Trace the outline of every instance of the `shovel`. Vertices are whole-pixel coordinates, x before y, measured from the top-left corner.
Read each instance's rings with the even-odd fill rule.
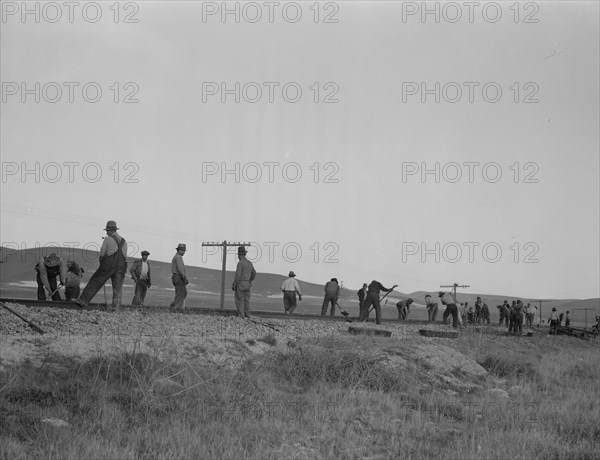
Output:
[[[349,316],[349,313],[341,308],[341,307],[337,301],[336,302],[336,306],[340,309],[340,313],[344,316]]]

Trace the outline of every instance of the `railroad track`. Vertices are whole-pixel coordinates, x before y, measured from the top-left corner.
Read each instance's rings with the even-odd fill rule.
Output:
[[[159,306],[143,306],[143,307],[127,305],[122,305],[122,309],[126,311],[142,311],[146,313],[165,313],[198,315],[229,316],[236,316],[237,311],[232,309],[220,309],[200,307],[188,307],[182,311],[175,311],[169,307]],[[103,303],[92,303],[87,307],[82,307],[70,301],[53,301],[32,299],[14,298],[0,298],[0,302],[5,303],[14,303],[30,307],[40,307],[57,308],[81,311],[106,311],[106,305]],[[252,311],[252,316],[257,318],[272,319],[307,320],[311,320],[353,322],[357,322],[357,317],[334,316],[334,317],[309,314],[295,314],[287,315],[282,312],[262,311]],[[428,324],[427,320],[405,320],[404,322],[410,324]],[[383,323],[393,324],[397,324],[398,320],[385,320],[384,318]]]
[[[220,309],[201,307],[188,307],[182,311],[175,311],[169,307],[159,306],[142,306],[122,305],[122,309],[126,311],[142,311],[148,313],[162,313],[183,314],[198,315],[229,316],[236,316],[237,311],[232,309]],[[53,301],[32,299],[12,298],[0,298],[0,302],[5,303],[14,303],[30,307],[40,307],[57,308],[81,311],[106,311],[106,305],[103,303],[92,303],[87,307],[82,307],[70,301]],[[298,314],[286,315],[280,312],[260,311],[252,311],[252,316],[261,318],[280,319],[307,320],[312,320],[317,319],[325,321],[335,321],[356,320],[356,318],[348,318],[341,316],[335,317],[306,314]]]

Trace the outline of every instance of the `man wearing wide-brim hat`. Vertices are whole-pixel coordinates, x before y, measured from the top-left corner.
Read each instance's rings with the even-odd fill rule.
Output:
[[[112,299],[111,310],[121,310],[122,292],[123,283],[127,269],[127,243],[125,239],[117,233],[118,228],[115,220],[109,220],[104,229],[108,235],[103,240],[99,255],[100,266],[91,277],[79,298],[74,301],[81,306],[87,307],[96,294],[104,285],[108,279],[111,279],[112,289]]]
[[[282,284],[281,289],[283,292],[284,314],[292,314],[297,305],[296,300],[296,294],[298,294],[298,298],[301,302],[302,298],[300,288],[298,282],[295,278],[296,274],[292,271],[290,271],[286,280]]]
[[[132,306],[143,306],[144,300],[148,289],[151,285],[151,269],[150,264],[148,261],[149,252],[144,249],[141,253],[141,258],[134,261],[130,270],[131,276],[135,284],[135,290],[132,302]]]
[[[62,258],[53,252],[46,257],[44,257],[36,264],[35,269],[37,273],[36,279],[38,288],[37,291],[37,296],[38,300],[45,300],[51,296],[51,300],[56,301],[62,301],[57,288],[57,276],[60,280],[60,285],[64,285],[66,280],[67,266]]]
[[[237,265],[236,272],[232,288],[235,292],[235,300],[238,317],[250,318],[250,298],[251,294],[250,289],[253,281],[257,275],[252,263],[246,257],[247,252],[244,246],[238,246],[238,255],[239,261]]]
[[[175,250],[177,251],[172,260],[172,283],[175,289],[175,297],[173,301],[170,305],[171,308],[178,310],[183,310],[185,307],[185,300],[187,296],[187,289],[186,287],[189,282],[186,273],[185,265],[183,261],[183,257],[186,251],[186,244],[180,243]]]

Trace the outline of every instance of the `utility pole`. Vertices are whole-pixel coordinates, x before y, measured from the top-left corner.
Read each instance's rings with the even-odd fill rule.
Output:
[[[225,287],[226,269],[226,263],[227,251],[228,247],[233,246],[251,246],[251,242],[231,242],[223,241],[222,243],[212,242],[203,242],[202,245],[204,247],[220,247],[223,249],[222,270],[221,286],[220,309],[223,310],[224,308]]]
[[[452,293],[455,303],[457,302],[456,295],[456,291],[458,287],[463,288],[468,288],[471,286],[467,285],[460,285],[456,283],[452,284],[454,285],[442,285],[439,287],[444,288],[452,288]]]
[[[533,302],[538,302],[539,304],[539,321],[538,326],[541,325],[542,321],[542,303],[552,302],[552,300],[531,299],[530,299]]]
[[[596,308],[578,308],[573,310],[584,310],[585,312],[585,327],[587,330],[587,311],[590,310],[596,310]]]

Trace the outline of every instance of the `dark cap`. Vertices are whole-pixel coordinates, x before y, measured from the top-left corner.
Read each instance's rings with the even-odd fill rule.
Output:
[[[247,253],[247,249],[246,251],[245,246],[239,246],[238,249],[238,255],[244,254],[245,255]]]
[[[145,250],[141,252],[142,257],[144,255],[149,255],[151,254],[147,251]]]
[[[186,251],[186,244],[179,243],[176,249],[177,251],[182,250]]]

